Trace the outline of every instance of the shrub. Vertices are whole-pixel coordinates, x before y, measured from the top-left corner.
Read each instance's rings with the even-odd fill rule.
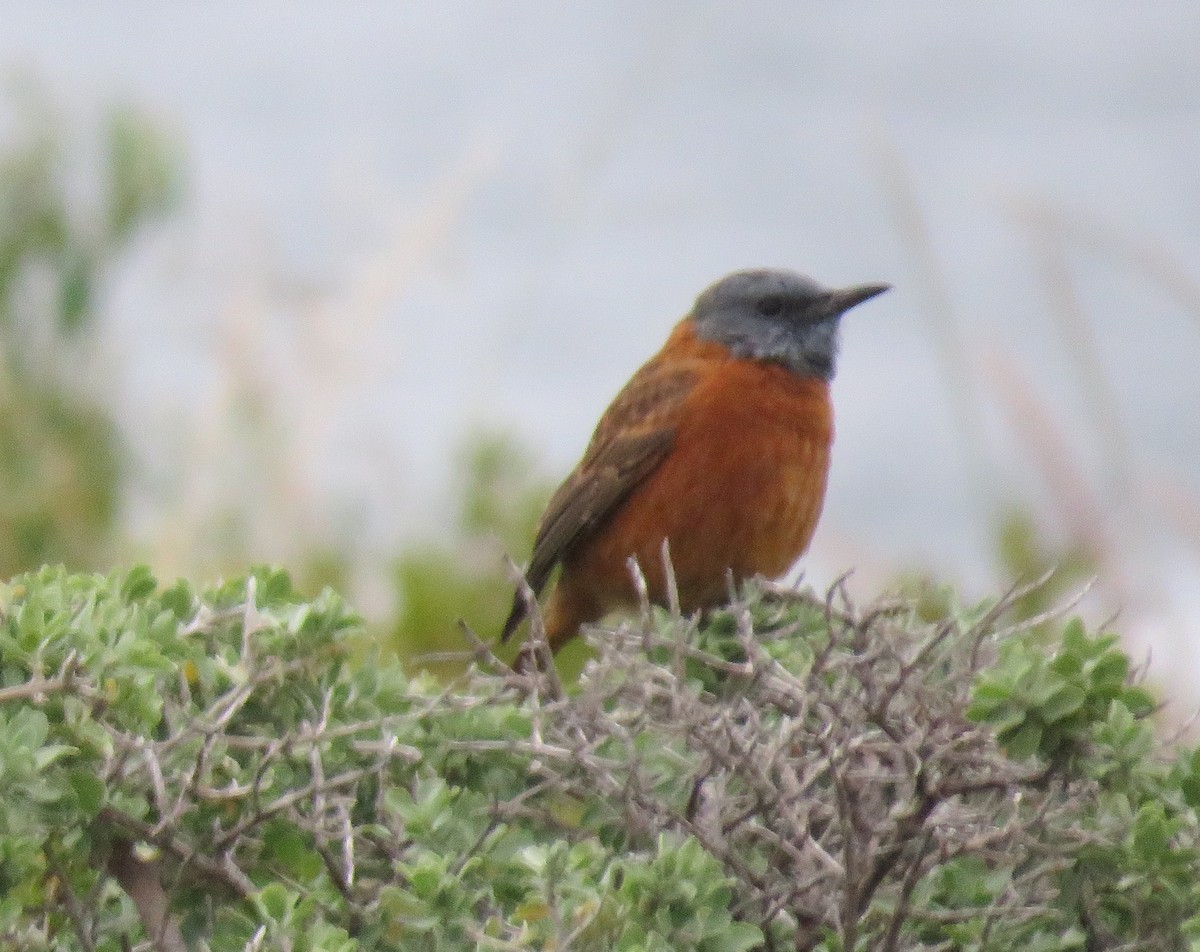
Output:
[[[598,657],[568,689],[551,673],[514,675],[477,644],[471,671],[451,686],[405,674],[380,657],[361,664],[360,623],[331,591],[305,601],[282,573],[265,570],[201,593],[182,581],[164,588],[143,568],[102,577],[46,569],[11,581],[0,593],[0,941],[10,949],[509,949],[641,950],[858,949],[1187,949],[1200,940],[1196,810],[1200,800],[1200,754],[1170,754],[1152,736],[1147,693],[1129,682],[1128,663],[1111,638],[1071,621],[1051,649],[1004,622],[1013,597],[927,623],[903,600],[857,609],[836,588],[825,600],[766,587],[701,623],[658,611],[597,635]]]

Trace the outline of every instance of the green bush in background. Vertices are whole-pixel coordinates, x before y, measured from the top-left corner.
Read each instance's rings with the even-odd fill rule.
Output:
[[[497,433],[477,433],[461,451],[456,525],[434,543],[409,545],[395,562],[395,582],[399,605],[398,615],[383,640],[407,662],[447,678],[462,672],[469,655],[463,624],[487,639],[495,636],[511,605],[515,585],[505,569],[505,557],[520,561],[531,549],[537,521],[553,487],[534,476],[537,470],[528,453],[511,437]],[[570,644],[558,661],[565,672],[576,673],[586,653],[584,645]],[[460,655],[441,659],[424,657],[439,652]],[[517,637],[507,651],[510,656],[517,650]]]
[[[93,209],[78,200],[78,169],[71,165],[72,146],[48,103],[34,92],[17,101],[19,115],[11,140],[0,147],[0,578],[56,560],[80,568],[99,567],[112,558],[123,487],[123,463],[120,434],[110,410],[85,381],[94,376],[94,323],[106,278],[140,230],[173,209],[181,191],[179,152],[158,123],[132,107],[115,107],[104,124],[98,167],[91,171],[100,200]]]

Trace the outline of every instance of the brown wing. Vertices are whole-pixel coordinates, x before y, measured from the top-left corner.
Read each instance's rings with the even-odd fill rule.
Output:
[[[635,373],[602,417],[581,462],[553,495],[540,521],[526,578],[535,595],[540,593],[554,569],[572,547],[592,533],[664,459],[674,438],[679,407],[696,382],[697,372],[692,366],[665,368],[654,359]],[[519,591],[501,633],[502,642],[508,639],[527,613],[528,608]]]

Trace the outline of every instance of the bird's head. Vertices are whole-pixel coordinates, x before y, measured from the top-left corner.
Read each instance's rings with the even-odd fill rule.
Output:
[[[726,345],[736,356],[780,363],[799,375],[831,380],[835,372],[840,318],[847,310],[889,289],[888,284],[870,284],[838,289],[828,289],[802,274],[780,269],[757,269],[734,272],[716,281],[698,296],[691,314],[698,337]]]

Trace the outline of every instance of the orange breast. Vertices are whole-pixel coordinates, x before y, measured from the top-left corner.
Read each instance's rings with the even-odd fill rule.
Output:
[[[564,577],[591,589],[590,596],[609,607],[632,600],[625,560],[636,554],[655,600],[664,600],[665,588],[660,553],[663,538],[669,538],[672,562],[685,611],[721,602],[726,598],[728,569],[738,581],[758,573],[772,578],[785,572],[807,548],[821,511],[834,429],[827,382],[813,378],[800,378],[778,365],[729,358],[723,349],[689,340],[689,349],[703,368],[700,380],[681,407],[674,444],[667,458],[629,497],[613,518],[564,563]]]

